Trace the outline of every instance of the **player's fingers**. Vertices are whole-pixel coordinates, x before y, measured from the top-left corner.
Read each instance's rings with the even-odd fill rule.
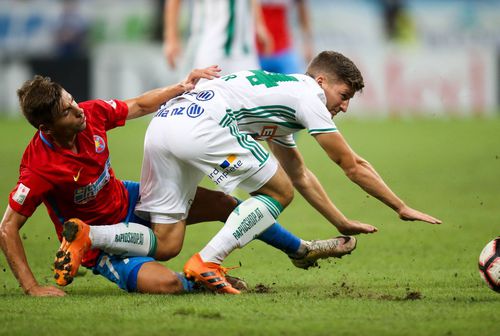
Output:
[[[425,221],[432,224],[441,224],[442,222],[442,221],[438,219],[431,216],[428,216]]]

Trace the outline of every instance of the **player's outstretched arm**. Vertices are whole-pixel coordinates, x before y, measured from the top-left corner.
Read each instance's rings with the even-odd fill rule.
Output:
[[[383,202],[397,212],[401,219],[406,220],[417,220],[427,222],[433,224],[441,224],[440,220],[431,216],[411,208],[406,205],[386,184],[370,163],[359,156],[350,148],[343,137],[338,131],[334,133],[326,133],[315,135],[316,139],[332,160],[339,165],[350,179],[357,184],[369,194]]]
[[[135,98],[125,100],[129,110],[127,119],[132,119],[140,117],[153,112],[157,111],[161,104],[185,92],[193,89],[200,79],[212,79],[218,77],[221,70],[217,65],[213,65],[206,68],[192,70],[186,79],[177,84],[162,88],[153,89]]]
[[[65,292],[53,286],[40,286],[34,276],[28,264],[26,256],[19,233],[20,228],[23,226],[27,219],[26,217],[18,213],[8,206],[0,225],[0,246],[5,255],[11,269],[25,293],[32,296],[64,296]]]
[[[364,233],[373,233],[377,231],[377,227],[357,221],[348,219],[333,203],[328,196],[316,176],[305,166],[302,155],[296,148],[287,148],[271,143],[269,143],[271,149],[291,180],[294,186],[308,202],[343,234],[350,235]]]

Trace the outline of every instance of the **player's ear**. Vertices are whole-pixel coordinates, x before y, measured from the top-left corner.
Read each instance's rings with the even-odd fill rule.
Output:
[[[322,75],[317,75],[315,79],[317,83],[321,86],[322,86],[322,85],[325,81],[325,77]]]

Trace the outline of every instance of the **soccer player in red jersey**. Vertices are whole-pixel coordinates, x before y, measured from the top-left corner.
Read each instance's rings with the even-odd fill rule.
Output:
[[[26,294],[37,296],[61,296],[65,294],[61,289],[51,286],[43,286],[38,283],[29,266],[19,234],[19,230],[40,204],[44,203],[55,226],[59,240],[63,240],[63,223],[76,216],[87,224],[80,255],[70,256],[70,262],[80,263],[117,284],[123,290],[150,293],[174,293],[193,290],[194,284],[183,276],[170,270],[153,259],[169,259],[157,255],[157,238],[146,222],[133,214],[138,197],[139,183],[117,179],[111,167],[107,142],[107,131],[125,124],[125,120],[136,118],[155,111],[164,102],[186,91],[191,90],[200,78],[210,79],[218,76],[218,66],[193,71],[186,80],[176,85],[150,91],[138,97],[126,100],[94,100],[77,104],[71,95],[58,84],[40,76],[26,82],[18,91],[22,111],[29,122],[38,130],[25,151],[20,166],[20,177],[9,198],[9,204],[0,225],[0,245],[15,276]],[[312,266],[317,259],[348,253],[355,247],[355,240],[333,238],[328,240],[309,242],[298,239],[276,223],[259,238],[265,242],[287,253],[297,267],[304,268]],[[220,192],[198,188],[187,222],[224,221],[238,203],[235,199]],[[59,277],[55,280],[61,285],[68,285],[79,266],[74,266],[70,277]],[[55,261],[56,277],[61,274],[56,271],[67,264]],[[158,246],[167,244],[159,238]],[[68,222],[82,222],[76,219]]]
[[[111,167],[106,132],[113,128],[124,125],[126,120],[136,118],[155,111],[164,102],[186,91],[191,90],[200,78],[211,79],[218,76],[219,68],[214,66],[205,69],[195,70],[181,83],[147,92],[138,97],[123,101],[115,100],[94,100],[77,104],[71,95],[58,84],[40,76],[26,82],[18,91],[21,107],[26,118],[38,130],[26,149],[20,165],[20,175],[17,185],[10,194],[8,206],[0,226],[0,245],[15,276],[26,294],[37,296],[61,296],[65,294],[61,289],[51,286],[40,286],[29,267],[19,234],[19,230],[40,204],[44,203],[53,222],[60,241],[63,221],[73,217],[78,217],[92,225],[118,223],[132,219],[133,208],[127,206],[134,203],[138,193],[138,183],[117,180]],[[174,273],[150,257],[120,258],[113,259],[112,255],[102,253],[95,248],[84,254],[83,265],[91,267],[126,290],[153,293],[166,293],[181,292],[191,286],[182,275]],[[214,219],[212,211],[208,216],[210,221]]]

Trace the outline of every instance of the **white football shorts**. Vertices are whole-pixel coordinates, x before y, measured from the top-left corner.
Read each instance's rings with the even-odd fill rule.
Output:
[[[176,99],[172,104],[161,108],[152,120],[145,135],[144,152],[140,186],[140,199],[136,207],[137,215],[154,223],[173,223],[186,218],[198,185],[205,175],[223,191],[229,194],[238,186],[249,193],[259,189],[276,173],[278,166],[276,159],[263,147],[249,135],[240,133],[235,122],[223,128],[211,115],[210,111],[195,103],[184,99]]]

